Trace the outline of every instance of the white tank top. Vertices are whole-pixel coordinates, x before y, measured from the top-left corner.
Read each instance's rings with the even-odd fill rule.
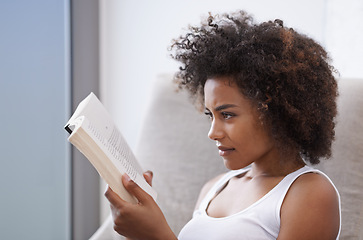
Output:
[[[339,209],[340,207],[340,199],[338,191],[332,182],[325,174],[318,170],[305,166],[283,178],[277,185],[264,196],[256,202],[242,211],[226,217],[219,218],[215,218],[208,216],[206,210],[210,201],[232,177],[239,175],[249,170],[249,168],[232,171],[225,174],[210,190],[200,204],[199,208],[193,213],[193,217],[184,227],[181,231],[178,237],[179,240],[219,240],[224,239],[228,240],[241,239],[254,239],[258,240],[265,239],[277,239],[280,229],[280,211],[282,203],[292,183],[302,174],[312,172],[320,174],[326,177],[331,183],[337,192],[339,199]],[[337,238],[339,240],[340,229]]]

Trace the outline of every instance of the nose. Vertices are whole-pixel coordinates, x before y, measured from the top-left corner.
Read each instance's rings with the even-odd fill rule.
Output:
[[[210,129],[208,133],[208,137],[212,140],[219,140],[223,138],[224,137],[224,133],[222,125],[215,119],[213,119]]]

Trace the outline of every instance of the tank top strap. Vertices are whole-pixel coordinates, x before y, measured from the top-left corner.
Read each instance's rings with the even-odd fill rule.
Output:
[[[235,170],[230,171],[226,173],[213,185],[204,198],[201,202],[198,208],[198,211],[205,211],[213,197],[221,190],[230,179],[236,176],[246,172],[251,169],[249,168],[251,167],[246,167],[246,168]]]

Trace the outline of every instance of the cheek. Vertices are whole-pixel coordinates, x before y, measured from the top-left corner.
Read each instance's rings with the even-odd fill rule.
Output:
[[[229,132],[231,137],[239,142],[248,142],[255,139],[258,132],[256,128],[251,122],[249,118],[243,118],[239,121],[234,123],[235,124],[228,125],[228,130]]]
[[[266,132],[260,127],[253,126],[250,124],[245,124],[237,128],[233,131],[232,136],[235,140],[242,150],[247,151],[252,153],[262,152],[266,151],[272,147],[272,142],[270,138]]]

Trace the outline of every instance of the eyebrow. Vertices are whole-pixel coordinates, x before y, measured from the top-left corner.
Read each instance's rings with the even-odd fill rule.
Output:
[[[231,104],[222,104],[224,105],[217,106],[215,109],[215,111],[221,111],[226,109],[231,108],[237,107],[237,105]],[[205,109],[209,111],[208,107],[207,109],[206,107]]]

